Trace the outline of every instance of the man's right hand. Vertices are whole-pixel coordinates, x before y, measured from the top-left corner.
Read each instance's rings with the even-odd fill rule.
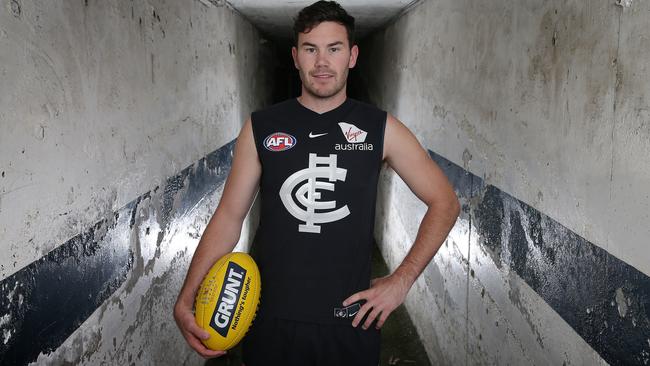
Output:
[[[215,351],[208,348],[201,342],[201,339],[205,340],[209,338],[209,333],[199,327],[196,323],[195,317],[191,310],[191,307],[185,306],[179,302],[176,305],[174,309],[174,317],[176,322],[187,342],[196,352],[206,359],[211,358],[219,357],[227,353],[224,351]]]

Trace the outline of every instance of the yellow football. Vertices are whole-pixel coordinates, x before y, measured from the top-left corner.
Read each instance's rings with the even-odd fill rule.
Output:
[[[197,294],[195,305],[195,316],[197,324],[210,334],[210,338],[202,341],[207,347],[213,350],[227,350],[237,345],[246,334],[256,314],[260,299],[261,283],[259,269],[251,256],[242,252],[232,252],[222,257],[213,265],[203,281]]]

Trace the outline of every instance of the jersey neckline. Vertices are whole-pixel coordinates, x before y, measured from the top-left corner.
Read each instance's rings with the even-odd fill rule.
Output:
[[[296,97],[292,98],[292,99],[295,104],[302,110],[313,116],[318,117],[324,117],[332,115],[343,109],[350,104],[350,98],[346,97],[345,101],[338,106],[328,111],[321,113],[316,112],[310,109],[299,102]]]

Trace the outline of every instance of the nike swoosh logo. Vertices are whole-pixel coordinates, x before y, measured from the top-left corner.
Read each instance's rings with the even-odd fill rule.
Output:
[[[326,135],[329,133],[316,134],[312,134],[314,133],[310,132],[309,137],[312,138],[320,137],[321,136]]]
[[[358,310],[353,313],[349,313],[348,316],[349,317],[351,317],[358,313]]]

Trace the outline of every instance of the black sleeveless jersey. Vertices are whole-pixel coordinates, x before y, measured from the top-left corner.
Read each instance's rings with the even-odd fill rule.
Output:
[[[254,238],[255,259],[261,271],[262,289],[259,316],[269,316],[322,323],[349,323],[360,305],[343,308],[342,301],[354,293],[369,288],[377,187],[378,178],[382,163],[384,135],[387,113],[371,105],[349,98],[333,110],[320,114],[305,107],[294,98],[252,113],[251,117],[254,138],[262,168],[259,193],[261,201],[260,223]]]

